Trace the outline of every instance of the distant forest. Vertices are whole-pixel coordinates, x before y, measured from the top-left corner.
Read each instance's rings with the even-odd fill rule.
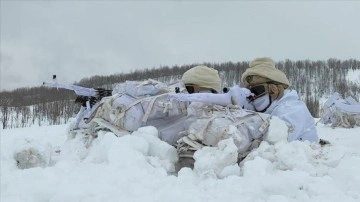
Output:
[[[0,119],[2,128],[8,128],[27,127],[33,125],[51,125],[64,124],[71,118],[75,116],[80,107],[79,105],[74,103],[76,96],[74,92],[69,90],[50,88],[42,87],[25,88],[21,88],[11,91],[4,91],[0,92]],[[288,60],[276,62],[276,66],[281,70],[284,71],[291,83],[291,88],[297,90],[302,100],[305,101],[310,111],[314,117],[319,117],[320,113],[319,99],[324,96],[329,96],[334,92],[338,92],[344,96],[352,96],[358,100],[360,91],[360,85],[346,80],[346,76],[350,70],[360,70],[360,61],[352,59],[346,60],[340,60],[331,58],[325,61],[321,60],[317,61],[305,60],[294,61]],[[141,70],[137,70],[127,74],[115,74],[107,76],[96,76],[84,79],[74,84],[86,87],[112,89],[115,84],[129,80],[142,80],[150,78],[166,83],[171,83],[179,80],[185,71],[199,64],[191,64],[179,66],[163,66],[156,68]],[[242,74],[248,67],[249,61],[244,62],[206,63],[202,64],[214,68],[219,71],[223,87],[230,86],[237,84],[241,85],[240,80]]]

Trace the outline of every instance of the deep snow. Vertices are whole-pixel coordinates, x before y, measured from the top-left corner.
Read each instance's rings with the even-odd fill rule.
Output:
[[[260,147],[252,152],[239,166],[233,162],[237,151],[231,140],[223,140],[218,148],[204,148],[196,153],[197,162],[194,169],[184,168],[176,175],[172,174],[177,156],[174,149],[157,139],[157,130],[152,127],[144,127],[130,135],[122,137],[115,137],[111,132],[100,132],[98,137],[89,149],[84,148],[80,137],[67,140],[67,125],[36,127],[1,130],[1,202],[25,201],[30,202],[48,201],[52,202],[101,201],[165,201],[180,202],[189,201],[193,202],[208,201],[267,201],[271,202],[306,201],[360,201],[360,177],[359,173],[360,163],[360,128],[345,129],[341,128],[332,128],[318,123],[317,128],[320,137],[330,141],[332,145],[321,146],[307,142],[287,142],[282,140],[284,128],[281,121],[274,119],[272,123],[267,140],[261,143]],[[48,155],[48,166],[26,169],[18,169],[13,155],[18,151],[31,146]]]

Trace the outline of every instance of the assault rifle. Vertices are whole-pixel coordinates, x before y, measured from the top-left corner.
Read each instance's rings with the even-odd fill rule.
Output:
[[[180,101],[199,102],[207,104],[212,104],[225,106],[232,105],[237,105],[244,109],[253,110],[255,109],[253,107],[249,102],[247,98],[253,94],[249,90],[245,88],[241,88],[238,86],[233,86],[235,87],[225,89],[222,91],[226,92],[225,91],[227,92],[222,94],[204,93],[198,93],[188,94],[178,93],[170,95],[171,99],[174,99]]]
[[[112,94],[112,90],[107,90],[103,88],[89,88],[71,84],[66,84],[57,82],[56,77],[56,75],[53,75],[53,81],[51,82],[43,82],[43,86],[52,87],[59,89],[66,89],[74,91],[76,95],[78,95],[76,99],[75,98],[75,103],[81,103],[83,107],[91,108],[95,103],[99,101],[104,97],[111,96]]]

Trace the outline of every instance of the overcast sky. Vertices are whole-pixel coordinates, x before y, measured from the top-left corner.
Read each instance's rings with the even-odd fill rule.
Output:
[[[134,1],[62,1],[49,2],[43,1],[1,1],[1,73],[0,90],[11,90],[16,88],[40,86],[42,81],[49,80],[53,74],[57,74],[60,81],[72,83],[94,75],[108,75],[118,73],[127,73],[133,69],[139,69],[157,67],[161,65],[179,65],[192,63],[238,61],[250,60],[260,56],[270,56],[276,60],[299,59],[325,60],[331,57],[342,59],[360,59],[360,1],[303,1],[299,2],[285,1],[228,1],[224,2],[216,1]]]

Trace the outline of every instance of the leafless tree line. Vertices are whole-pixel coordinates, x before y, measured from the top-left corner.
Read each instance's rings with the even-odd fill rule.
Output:
[[[66,123],[78,111],[80,106],[74,103],[76,96],[72,91],[67,90],[42,87],[34,87],[32,88],[20,88],[13,91],[6,91],[0,92],[0,119],[3,128],[7,128],[26,127],[32,125],[53,125]],[[360,70],[360,61],[352,59],[346,60],[340,60],[331,58],[325,61],[321,60],[317,61],[305,60],[294,61],[288,60],[276,62],[277,67],[286,73],[291,83],[291,88],[297,90],[302,100],[305,101],[311,112],[314,117],[318,117],[320,109],[319,102],[319,97],[330,95],[334,92],[338,92],[344,96],[352,96],[356,99],[359,98],[360,88],[358,84],[347,81],[346,76],[350,70]],[[115,84],[129,80],[141,80],[149,78],[155,79],[167,83],[171,83],[179,80],[184,72],[194,66],[200,64],[187,64],[189,65],[175,66],[170,67],[166,66],[142,70],[137,70],[127,74],[115,74],[107,76],[96,76],[83,79],[75,84],[87,87],[99,87],[108,89],[112,89]],[[218,69],[223,82],[223,86],[232,86],[236,84],[241,85],[241,76],[248,66],[248,60],[243,62],[207,63],[203,64]]]

